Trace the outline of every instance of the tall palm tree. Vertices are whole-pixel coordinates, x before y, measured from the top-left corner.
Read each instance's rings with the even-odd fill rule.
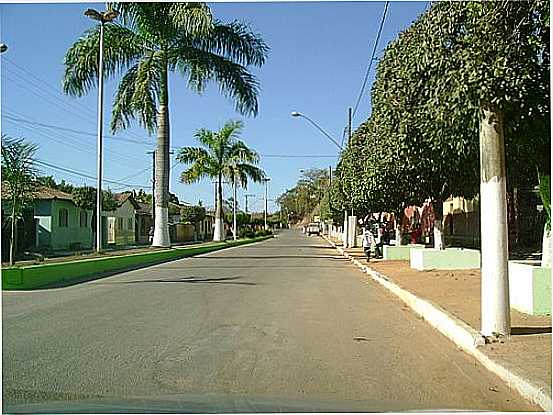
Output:
[[[245,188],[249,178],[258,183],[265,177],[265,173],[255,165],[260,161],[257,153],[249,148],[239,138],[244,124],[239,121],[228,121],[219,131],[215,132],[205,129],[199,129],[194,136],[203,147],[183,147],[178,151],[177,160],[182,163],[191,165],[181,174],[181,182],[189,184],[196,182],[204,178],[217,178],[217,193],[215,213],[215,224],[213,240],[218,241],[224,240],[222,184],[223,177],[234,183],[237,182]]]
[[[261,66],[265,61],[268,48],[259,35],[251,32],[246,25],[236,21],[226,24],[213,19],[209,7],[204,3],[140,3],[115,3],[111,6],[120,13],[121,23],[104,23],[104,70],[107,77],[124,72],[115,95],[112,111],[111,128],[113,132],[127,128],[133,118],[150,133],[157,131],[155,210],[156,221],[153,242],[153,246],[169,246],[168,216],[169,166],[170,135],[169,121],[169,95],[168,72],[175,72],[186,78],[188,87],[199,94],[211,79],[219,85],[221,92],[235,101],[237,112],[248,115],[256,115],[258,110],[258,82],[248,71],[248,66]],[[100,30],[98,26],[86,32],[67,52],[65,58],[64,93],[76,96],[82,96],[95,86],[98,76],[99,36]]]

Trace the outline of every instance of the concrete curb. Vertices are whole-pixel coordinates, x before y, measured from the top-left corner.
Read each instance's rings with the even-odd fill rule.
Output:
[[[347,258],[375,281],[397,296],[416,313],[453,342],[461,349],[476,358],[482,365],[507,383],[510,389],[514,389],[526,399],[538,405],[546,411],[552,412],[552,401],[551,392],[546,384],[535,382],[519,374],[517,370],[495,361],[482,352],[478,347],[484,345],[485,341],[482,335],[464,322],[450,314],[442,308],[426,300],[420,298],[400,287],[384,275],[372,269],[350,255],[324,235],[324,239],[342,255]]]

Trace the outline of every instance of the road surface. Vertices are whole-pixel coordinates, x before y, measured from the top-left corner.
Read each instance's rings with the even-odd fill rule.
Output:
[[[273,408],[294,411],[370,411],[422,409],[443,409],[536,410],[503,383],[425,323],[381,287],[363,278],[363,274],[317,236],[308,237],[296,231],[284,231],[276,238],[259,243],[167,263],[67,287],[27,292],[3,292],[3,410],[67,409],[70,402],[78,404],[72,410],[92,410],[94,403],[105,403],[103,413],[110,408],[156,411],[165,406],[179,411],[276,412]]]

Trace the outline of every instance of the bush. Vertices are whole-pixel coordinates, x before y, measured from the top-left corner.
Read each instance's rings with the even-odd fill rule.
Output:
[[[270,230],[266,230],[262,229],[255,232],[255,236],[258,237],[263,236],[267,236],[272,235],[272,231]]]
[[[252,238],[256,236],[256,234],[253,230],[249,228],[244,228],[246,229],[241,229],[239,232],[239,237],[242,238]]]

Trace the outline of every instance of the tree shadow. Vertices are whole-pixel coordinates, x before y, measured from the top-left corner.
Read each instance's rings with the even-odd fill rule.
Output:
[[[526,335],[543,334],[552,333],[552,327],[530,327],[526,326],[528,327],[512,327],[511,330],[511,335]]]
[[[232,256],[224,255],[226,256],[197,257],[194,259],[199,260],[216,260],[237,259],[241,260],[248,259],[327,259],[332,260],[347,261],[347,258],[343,257],[334,256],[316,255],[279,255],[257,256],[245,256],[241,255],[237,256]]]
[[[189,277],[160,279],[130,280],[132,281],[121,281],[101,282],[94,285],[130,284],[151,283],[182,283],[195,284],[199,283],[216,284],[248,285],[249,286],[258,285],[257,283],[240,281],[236,282],[236,280],[243,278],[241,277],[232,277],[210,278],[199,278],[192,276]]]

